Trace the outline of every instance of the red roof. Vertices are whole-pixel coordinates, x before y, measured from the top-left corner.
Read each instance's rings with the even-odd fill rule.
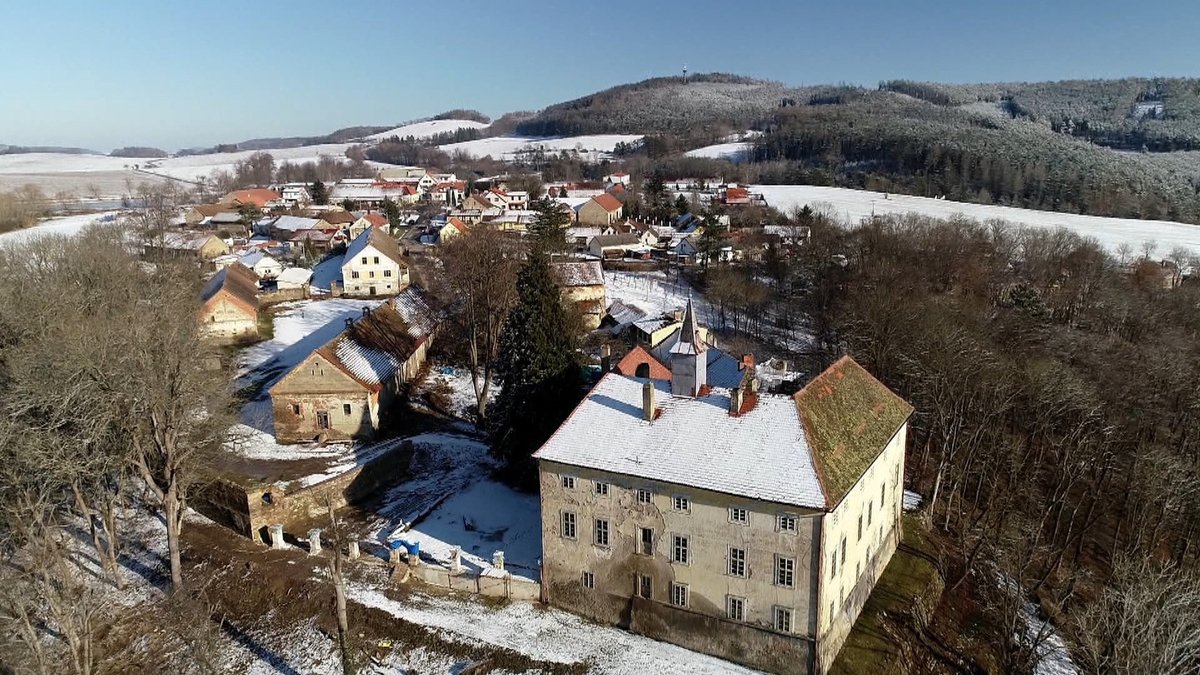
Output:
[[[616,183],[612,187],[611,186],[607,192],[617,194],[622,193],[626,190],[623,183]]]
[[[726,189],[725,199],[726,203],[745,203],[749,202],[749,192],[746,188],[734,187]]]
[[[363,218],[367,220],[372,226],[381,227],[389,222],[387,218],[381,214],[372,212],[364,215]]]
[[[649,367],[649,379],[669,381],[671,377],[671,371],[641,346],[639,345],[630,350],[616,365],[615,370],[619,374],[636,378],[638,366],[645,364]]]
[[[226,200],[230,203],[237,202],[243,204],[250,204],[262,209],[267,203],[281,198],[278,192],[268,189],[255,188],[257,189],[245,189],[232,192],[226,195]]]
[[[452,217],[448,220],[448,224],[453,225],[459,232],[464,234],[467,233],[468,229],[467,225],[462,221],[456,217]]]
[[[592,201],[596,203],[609,212],[616,212],[622,208],[622,203],[610,194],[606,193],[592,197]]]

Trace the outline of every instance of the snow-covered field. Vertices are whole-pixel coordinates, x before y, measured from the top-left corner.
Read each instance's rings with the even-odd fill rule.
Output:
[[[589,673],[600,675],[642,675],[650,673],[687,673],[696,675],[745,674],[758,672],[728,662],[614,628],[594,624],[562,611],[540,608],[528,603],[514,602],[497,608],[471,601],[415,595],[401,602],[390,599],[376,589],[352,583],[348,589],[349,599],[364,605],[377,608],[404,620],[439,629],[443,636],[472,644],[485,643],[514,650],[535,659],[559,663],[587,663]]]
[[[724,159],[737,163],[746,160],[751,146],[750,142],[729,142],[706,146],[688,151],[684,154],[689,157]]]
[[[485,128],[489,125],[476,121],[470,120],[449,120],[433,120],[408,124],[364,137],[363,141],[382,141],[395,135],[401,138],[412,137],[420,139],[465,128],[476,129]]]
[[[14,244],[47,235],[73,235],[92,224],[115,218],[118,212],[112,211],[100,213],[70,216],[48,219],[43,221],[32,227],[0,234],[0,245],[9,244]]]
[[[663,272],[631,272],[604,270],[605,288],[608,303],[618,301],[646,312],[648,317],[655,317],[685,306],[690,298],[699,315],[701,322],[707,325],[714,325],[712,311],[703,295],[697,291],[694,293],[687,281],[677,276],[670,278]]]
[[[239,366],[242,372],[256,369],[275,358],[269,366],[291,368],[315,348],[332,338],[344,328],[344,319],[360,317],[364,308],[373,308],[379,305],[383,300],[360,300],[344,298],[325,300],[306,300],[283,303],[276,307],[280,310],[273,315],[274,333],[272,339],[252,345],[243,351],[239,360]]]
[[[786,213],[795,208],[810,205],[815,209],[824,208],[832,215],[854,223],[875,214],[901,214],[912,213],[939,218],[949,218],[960,214],[981,221],[999,219],[1018,225],[1037,228],[1064,228],[1080,235],[1094,238],[1110,251],[1127,242],[1136,252],[1146,240],[1156,241],[1158,255],[1164,255],[1177,245],[1200,253],[1200,226],[1168,221],[1127,219],[1060,213],[991,205],[981,205],[922,197],[831,187],[799,185],[753,185],[750,190],[762,193],[769,205]]]
[[[439,146],[439,149],[451,154],[461,151],[474,158],[490,156],[496,159],[511,160],[522,151],[541,149],[547,152],[578,151],[583,155],[597,161],[610,155],[617,144],[621,142],[630,143],[640,140],[643,136],[637,135],[607,134],[609,135],[588,135],[558,138],[545,138],[510,136],[486,138]]]

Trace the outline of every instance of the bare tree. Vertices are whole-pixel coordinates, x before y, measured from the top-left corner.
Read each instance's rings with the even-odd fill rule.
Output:
[[[462,335],[476,399],[476,414],[479,421],[486,420],[488,402],[494,375],[494,363],[498,353],[503,323],[516,299],[516,274],[521,262],[521,246],[513,238],[491,227],[477,225],[465,235],[452,240],[445,246],[444,263],[449,290],[457,302],[451,307],[451,314]]]

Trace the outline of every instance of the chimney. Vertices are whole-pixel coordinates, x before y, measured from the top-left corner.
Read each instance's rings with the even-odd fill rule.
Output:
[[[655,413],[655,387],[652,381],[646,381],[643,385],[643,417],[645,421],[653,422]]]
[[[600,363],[601,373],[608,373],[611,369],[611,349],[609,345],[606,344],[601,346],[600,350],[601,364]]]
[[[363,307],[361,311],[363,317],[365,317],[369,315],[371,311],[369,307]]]
[[[730,390],[730,414],[735,416],[739,413],[742,406],[743,395],[741,387]]]
[[[352,327],[354,320],[353,318],[347,317],[345,320],[345,327],[348,329]]]
[[[684,310],[678,307],[673,310],[672,317],[675,322],[679,322],[683,320],[683,316]]]

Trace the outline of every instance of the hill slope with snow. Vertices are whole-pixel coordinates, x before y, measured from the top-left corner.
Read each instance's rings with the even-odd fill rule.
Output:
[[[366,136],[361,140],[368,141],[382,141],[395,136],[401,138],[411,137],[422,139],[444,133],[454,132],[460,129],[483,129],[490,125],[476,121],[447,119],[448,120],[432,120],[404,125],[385,131]]]

